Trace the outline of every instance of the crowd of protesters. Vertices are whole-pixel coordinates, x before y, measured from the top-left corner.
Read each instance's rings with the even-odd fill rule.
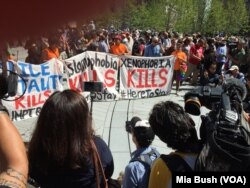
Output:
[[[204,36],[199,33],[189,34],[179,34],[176,32],[161,31],[161,32],[144,31],[136,30],[130,31],[127,28],[126,31],[112,29],[97,29],[93,21],[88,25],[78,26],[74,24],[65,25],[54,32],[47,33],[42,36],[32,37],[25,41],[24,47],[28,52],[25,62],[36,64],[40,64],[47,61],[52,58],[57,58],[62,60],[76,55],[85,51],[92,51],[110,53],[117,55],[127,55],[151,57],[156,57],[173,55],[177,57],[174,67],[174,79],[176,82],[176,92],[178,93],[181,82],[189,80],[192,85],[200,84],[198,78],[203,77],[202,84],[207,83],[204,78],[208,80],[211,75],[208,70],[211,63],[216,63],[216,70],[213,74],[224,76],[233,65],[238,67],[238,71],[243,74],[247,78],[249,74],[250,70],[249,66],[250,60],[248,39],[244,37],[236,37],[231,35],[225,36],[220,35],[213,37]]]
[[[198,33],[181,35],[177,33],[165,31],[159,32],[153,32],[149,30],[144,32],[138,30],[130,31],[122,31],[97,29],[93,21],[87,26],[65,26],[54,32],[37,37],[30,37],[23,46],[29,51],[25,61],[32,64],[41,64],[53,58],[57,58],[63,60],[86,51],[92,51],[108,53],[119,55],[128,55],[150,57],[175,56],[173,81],[176,85],[176,92],[178,96],[182,83],[189,82],[193,85],[203,85],[216,86],[228,78],[237,78],[249,88],[250,68],[250,57],[248,41],[244,37],[226,36],[207,37]],[[98,185],[103,188],[107,182],[102,178],[110,179],[113,173],[113,158],[111,152],[102,139],[94,135],[91,118],[85,98],[74,91],[66,90],[52,94],[44,105],[38,119],[34,134],[31,140],[28,153],[29,163],[29,175],[37,183],[45,187],[94,187]],[[150,146],[154,138],[155,134],[170,147],[177,151],[171,154],[183,158],[186,166],[193,170],[197,156],[200,150],[200,145],[195,128],[195,124],[189,115],[185,113],[183,108],[174,102],[169,101],[156,104],[150,113],[149,121],[139,119],[134,124],[131,132],[136,148],[130,162],[126,167],[123,182],[123,187],[171,187],[171,164],[165,165],[164,158],[158,159],[158,151],[153,157],[154,163],[150,174],[151,166],[147,166],[136,158],[156,150]],[[246,112],[250,112],[250,97],[246,97],[244,108]],[[27,169],[23,172],[25,184],[27,180]],[[98,166],[104,169],[103,178],[99,171]],[[7,54],[6,59],[12,59],[11,54]],[[76,126],[72,128],[72,120]],[[50,114],[51,110],[58,113]],[[97,164],[98,156],[100,164]]]

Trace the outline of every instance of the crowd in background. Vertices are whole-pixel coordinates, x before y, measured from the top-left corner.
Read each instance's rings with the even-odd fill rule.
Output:
[[[49,32],[39,36],[33,36],[18,44],[17,42],[10,42],[9,46],[21,45],[28,50],[28,55],[25,60],[25,62],[36,64],[40,64],[54,57],[62,60],[86,51],[93,51],[109,53],[120,55],[126,54],[135,56],[156,57],[173,55],[172,54],[177,51],[183,51],[186,55],[186,57],[182,57],[183,62],[178,62],[177,65],[186,63],[186,66],[176,66],[175,70],[182,69],[189,77],[192,73],[192,84],[197,84],[197,77],[200,73],[200,69],[208,68],[211,62],[216,62],[216,73],[221,74],[221,71],[228,71],[232,65],[238,66],[240,72],[247,75],[249,74],[249,63],[250,59],[248,38],[222,34],[213,37],[209,36],[204,36],[200,33],[186,34],[180,34],[176,32],[162,31],[153,31],[149,30],[145,31],[138,30],[131,30],[127,29],[124,31],[116,30],[112,27],[108,29],[98,29],[92,20],[88,25],[78,26],[75,24],[71,24],[65,25],[53,32]],[[177,45],[179,41],[182,45]],[[10,56],[10,58],[16,58]]]
[[[150,57],[157,57],[175,55],[173,82],[176,81],[176,94],[178,95],[184,81],[194,85],[208,85],[212,87],[222,84],[226,78],[237,78],[248,87],[250,75],[250,54],[248,41],[245,37],[225,36],[217,36],[213,37],[203,36],[199,33],[191,34],[180,34],[166,31],[158,32],[133,30],[119,31],[112,29],[97,29],[93,21],[87,26],[74,26],[66,25],[54,32],[44,34],[43,36],[31,37],[22,44],[29,51],[25,61],[32,64],[40,64],[52,58],[57,58],[63,60],[86,51],[92,51],[108,53],[119,55],[128,55]],[[37,183],[45,187],[105,187],[108,182],[105,178],[110,180],[114,169],[113,158],[111,152],[103,140],[95,135],[92,126],[92,118],[85,99],[78,92],[66,90],[51,95],[45,103],[39,116],[34,133],[31,140],[28,153],[29,165],[29,176]],[[136,149],[132,154],[132,159],[126,168],[122,184],[124,188],[129,187],[171,187],[171,166],[168,155],[159,157],[159,153],[150,146],[156,134],[163,142],[176,151],[170,155],[175,156],[175,160],[183,160],[178,164],[183,164],[182,168],[194,170],[196,159],[201,148],[192,118],[186,113],[182,107],[171,101],[157,103],[152,109],[149,116],[149,121],[138,119],[131,124],[131,132]],[[141,162],[139,158],[149,153],[151,162],[149,166]],[[249,96],[245,100],[244,110],[250,113]],[[25,169],[23,181],[27,182],[27,169]],[[9,59],[16,59],[11,54],[7,54]],[[1,115],[0,120],[7,117]],[[8,43],[13,47],[15,43]],[[22,188],[26,183],[22,182]],[[8,120],[7,124],[12,124]],[[234,169],[230,167],[226,170]]]

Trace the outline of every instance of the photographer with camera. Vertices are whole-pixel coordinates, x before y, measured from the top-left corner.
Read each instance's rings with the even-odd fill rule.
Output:
[[[8,110],[4,107],[0,100],[0,154],[1,152],[0,161],[1,165],[0,182],[0,187],[10,188],[13,187],[21,188],[25,188],[27,183],[28,169],[28,161],[24,144],[20,135],[18,131],[14,125],[11,121],[8,115]]]
[[[141,119],[137,117],[133,117],[130,122],[126,122],[126,130],[130,133],[132,134],[132,139],[135,145],[136,145],[136,149],[132,154],[132,158],[129,163],[126,167],[123,182],[123,188],[144,188],[148,186],[150,171],[151,166],[154,160],[158,158],[160,154],[159,153],[156,149],[150,146],[152,142],[154,139],[155,135],[149,124],[147,120],[141,120]]]
[[[208,87],[210,86],[199,87],[185,95],[185,110],[189,113],[195,115],[200,115],[200,107],[204,106],[211,110],[206,116],[202,116],[202,123],[200,129],[200,135],[203,146],[196,163],[196,170],[201,171],[219,171],[223,172],[230,171],[250,171],[250,135],[249,118],[246,117],[246,113],[244,112],[242,102],[246,95],[246,89],[244,84],[239,79],[228,79],[222,86],[214,88]]]
[[[149,121],[150,125],[155,133],[167,146],[171,148],[175,151],[167,155],[161,155],[154,163],[151,170],[149,182],[149,188],[168,188],[172,187],[172,172],[176,171],[179,172],[192,171],[194,168],[196,159],[200,150],[200,145],[199,143],[194,121],[192,119],[184,110],[180,105],[171,101],[166,101],[155,104],[150,114]]]

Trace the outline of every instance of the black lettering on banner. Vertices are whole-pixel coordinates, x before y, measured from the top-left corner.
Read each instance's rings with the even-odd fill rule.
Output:
[[[98,53],[95,53],[95,54],[94,58],[88,58],[91,63],[91,65],[95,66],[96,67],[113,68],[111,69],[118,70],[118,62],[114,60],[113,60],[112,56],[108,55],[105,55],[105,59],[101,59],[98,57]],[[109,62],[108,57],[110,57],[110,61]]]
[[[139,91],[134,91],[131,89],[127,89],[129,90],[122,90],[121,94],[123,98],[124,97],[125,97],[127,93],[127,97],[130,98],[134,99],[139,98],[147,98],[151,96],[153,95],[151,94],[155,95],[154,94],[152,89],[143,90]]]
[[[35,113],[37,116],[39,115],[42,109],[42,107],[37,107]]]
[[[109,93],[107,89],[103,89],[105,90],[101,93],[102,92],[94,92],[92,98],[93,96],[93,101],[102,101],[111,100],[115,100],[117,97],[117,95],[113,93]]]
[[[127,68],[164,68],[168,67],[171,68],[171,62],[169,58],[167,59],[146,59],[128,58],[122,59],[124,58],[121,59],[122,62],[121,67],[125,66]]]
[[[17,121],[19,119],[23,120],[23,118],[24,120],[26,116],[29,117],[34,117],[38,115],[39,115],[40,111],[41,111],[41,107],[37,107],[37,108],[26,109],[24,110],[12,111],[12,121]]]
[[[163,96],[168,94],[168,92],[164,90],[158,89],[156,89],[155,92],[156,96]]]
[[[70,77],[76,73],[84,72],[86,69],[92,65],[93,66],[99,67],[110,68],[117,70],[118,70],[118,62],[114,60],[113,59],[111,56],[107,55],[105,55],[105,59],[101,59],[98,57],[98,53],[95,53],[95,57],[93,58],[85,57],[81,60],[79,61],[73,60],[73,62],[68,64],[67,66],[69,70],[68,69],[69,77]],[[109,62],[108,57],[110,57],[110,61]]]
[[[76,73],[84,72],[87,68],[88,66],[87,59],[85,58],[80,61],[77,61],[77,63],[74,59],[73,61],[74,62],[67,65],[67,66],[69,70],[68,73],[69,73],[69,77],[70,77]]]
[[[171,68],[171,64],[170,59],[166,59],[166,63],[165,67],[167,67]]]
[[[163,64],[164,60],[165,59],[159,59],[160,64],[159,62],[159,68],[164,68]]]

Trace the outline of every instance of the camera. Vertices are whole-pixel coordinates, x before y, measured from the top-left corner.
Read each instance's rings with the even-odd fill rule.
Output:
[[[102,82],[90,81],[85,81],[87,82],[83,82],[82,89],[83,87],[83,91],[94,92],[102,92],[103,90],[103,84]]]
[[[234,79],[227,79],[223,85],[221,86],[214,87],[206,86],[202,86],[198,87],[192,91],[185,94],[184,98],[185,104],[185,111],[193,115],[200,115],[200,106],[204,106],[211,110],[217,111],[222,109],[227,110],[232,110],[236,108],[235,103],[241,104],[245,97],[246,97],[246,93],[247,93],[245,85],[238,79],[232,78]]]
[[[205,86],[198,87],[192,91],[187,93],[184,97],[185,105],[184,107],[186,112],[195,115],[200,115],[200,107],[204,106],[211,110],[205,117],[205,115],[201,116],[202,121],[200,129],[200,135],[202,140],[206,140],[205,138],[208,132],[216,130],[218,137],[223,137],[231,135],[235,138],[239,137],[239,127],[245,126],[245,121],[241,118],[243,112],[242,103],[247,93],[245,85],[238,79],[233,78],[226,80],[222,86],[213,87]]]
[[[196,169],[204,171],[241,171],[246,169],[249,170],[250,158],[250,129],[248,123],[243,116],[243,108],[242,103],[247,93],[245,85],[238,79],[227,79],[223,84],[224,85],[211,88],[207,86],[196,87],[193,91],[189,92],[184,96],[185,104],[185,111],[193,115],[200,115],[200,106],[204,106],[212,110],[207,114],[201,116],[202,121],[200,127],[200,134],[201,142],[203,145],[196,162]]]
[[[220,101],[223,91],[222,87],[220,87],[200,86],[193,90],[193,91],[186,93],[184,97],[185,105],[184,107],[186,112],[191,114],[194,115],[200,115],[200,107],[203,106],[204,106],[211,110],[211,109],[216,108],[213,106],[217,104],[216,103]]]

